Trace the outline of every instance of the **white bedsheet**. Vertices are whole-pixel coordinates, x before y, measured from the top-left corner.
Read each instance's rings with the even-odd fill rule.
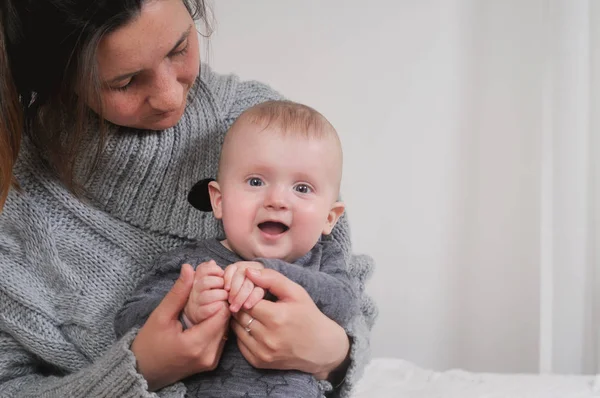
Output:
[[[364,377],[359,381],[353,398],[405,397],[410,398],[556,398],[600,398],[600,376],[583,376],[520,374],[505,374],[475,373],[458,370],[439,372],[423,369],[409,362],[399,359],[379,358],[373,360],[367,367]]]

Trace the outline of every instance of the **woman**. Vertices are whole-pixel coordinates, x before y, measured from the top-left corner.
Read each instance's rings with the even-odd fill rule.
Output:
[[[185,198],[190,187],[202,177],[215,175],[223,133],[246,107],[280,96],[265,85],[216,74],[200,63],[194,17],[207,21],[203,0],[0,0],[0,204],[5,203],[0,219],[0,383],[0,396],[37,397],[154,396],[183,397],[186,389],[178,381],[191,374],[216,368],[229,325],[229,313],[225,307],[201,324],[183,332],[179,318],[195,278],[202,276],[183,266],[179,281],[142,327],[115,341],[112,325],[115,313],[158,254],[192,240],[216,236],[220,231],[215,219],[190,207]],[[232,322],[244,357],[257,368],[296,369],[315,374],[325,392],[346,397],[367,363],[368,333],[375,316],[375,308],[365,295],[362,304],[363,312],[346,331],[320,313],[304,290],[276,272],[265,272],[253,278],[255,282],[281,299],[271,307],[256,306],[250,314],[242,313]],[[347,251],[351,270],[362,293],[372,266],[368,258],[351,256],[347,222],[342,220],[333,235]],[[251,317],[262,327],[255,334],[241,333]]]

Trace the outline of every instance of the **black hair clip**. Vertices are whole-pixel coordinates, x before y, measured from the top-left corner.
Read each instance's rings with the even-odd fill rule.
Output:
[[[202,211],[207,212],[212,212],[213,210],[211,204],[209,192],[209,183],[216,180],[213,178],[206,178],[198,182],[193,186],[188,194],[187,198],[189,203],[195,208]]]

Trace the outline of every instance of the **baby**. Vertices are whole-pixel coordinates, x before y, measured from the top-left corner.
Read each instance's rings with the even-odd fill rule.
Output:
[[[340,141],[334,128],[320,113],[307,106],[287,101],[269,101],[255,106],[242,113],[226,134],[220,158],[217,179],[194,187],[189,197],[191,204],[202,210],[212,210],[216,218],[222,220],[225,237],[198,242],[179,248],[160,257],[117,315],[114,326],[120,336],[133,327],[142,325],[176,281],[183,263],[200,264],[212,260],[224,270],[223,281],[212,288],[195,285],[182,315],[183,327],[192,327],[208,318],[215,303],[227,301],[231,312],[252,308],[264,295],[264,291],[245,277],[245,268],[270,268],[276,270],[303,287],[324,314],[344,327],[358,310],[358,299],[356,289],[347,272],[343,253],[336,242],[327,237],[344,211],[344,204],[338,200],[342,173],[342,153]],[[190,397],[250,397],[259,396],[282,397],[321,397],[316,379],[311,375],[295,370],[266,370],[253,368],[243,357],[233,337],[226,342],[219,365],[214,371],[197,374],[184,380]],[[252,324],[247,324],[245,330],[250,334]]]

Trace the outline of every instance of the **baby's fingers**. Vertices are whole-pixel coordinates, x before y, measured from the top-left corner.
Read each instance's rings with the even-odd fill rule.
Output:
[[[229,290],[230,296],[230,301],[231,303],[231,298],[237,296],[237,295],[241,288],[245,280],[247,280],[246,275],[245,277],[244,272],[240,272],[238,271],[232,276],[231,285]]]
[[[265,294],[265,292],[263,288],[259,287],[254,287],[254,288],[247,299],[246,300],[243,305],[244,309],[248,310],[250,309],[257,303],[264,298]]]
[[[246,279],[242,284],[238,292],[235,296],[231,296],[231,292],[229,298],[230,306],[229,308],[231,312],[237,312],[248,298],[252,292],[254,288],[254,284],[250,280]]]
[[[223,277],[224,272],[222,268],[218,266],[214,260],[209,260],[211,261],[204,262],[200,264],[196,267],[196,279],[198,279],[207,276],[212,276]]]
[[[196,324],[203,322],[215,314],[221,309],[223,308],[224,304],[221,300],[208,304],[200,306],[195,306],[192,308],[187,308],[186,315],[189,319],[194,320],[193,323]]]
[[[195,279],[193,288],[194,292],[201,292],[212,289],[223,289],[224,282],[223,278],[216,276],[203,276],[205,277]]]
[[[210,290],[206,290],[200,293],[195,301],[195,304],[200,305],[204,305],[219,301],[226,302],[229,296],[229,294],[226,290],[222,289],[212,289]]]
[[[228,291],[230,291],[231,290],[232,280],[238,269],[236,265],[234,264],[230,264],[232,265],[227,266],[224,272],[224,277],[223,275],[224,283],[224,289]]]

